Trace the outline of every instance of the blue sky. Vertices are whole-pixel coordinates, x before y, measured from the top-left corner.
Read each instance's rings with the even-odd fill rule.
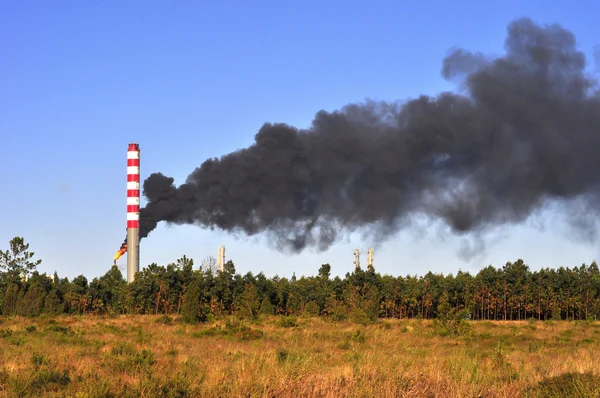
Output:
[[[502,53],[507,23],[523,15],[543,23],[557,22],[574,32],[580,45],[591,61],[600,31],[597,25],[598,5],[591,1],[538,1],[497,1],[472,1],[274,2],[108,1],[0,2],[0,133],[1,141],[0,248],[7,248],[11,237],[23,236],[43,262],[39,269],[71,278],[82,273],[90,279],[106,273],[125,234],[126,144],[140,143],[142,180],[155,171],[174,177],[178,185],[207,157],[216,157],[250,145],[263,122],[283,122],[305,128],[320,109],[331,111],[368,98],[393,101],[453,89],[440,75],[441,63],[450,48],[457,47],[493,54]],[[568,237],[555,213],[546,213],[530,224],[544,223],[544,232],[530,225],[504,229],[490,239],[484,252],[467,263],[455,255],[461,240],[452,236],[440,237],[436,230],[406,231],[384,242],[369,242],[356,235],[321,254],[309,251],[297,256],[286,256],[271,248],[265,239],[237,237],[192,226],[160,226],[141,242],[141,267],[153,262],[166,264],[185,254],[199,262],[204,256],[216,256],[219,244],[225,246],[238,271],[285,276],[315,274],[321,264],[329,261],[336,276],[352,270],[352,251],[356,246],[364,252],[375,246],[375,267],[379,272],[400,275],[434,272],[454,273],[459,269],[475,272],[489,264],[498,266],[521,257],[534,269],[590,263],[600,252],[598,248]]]

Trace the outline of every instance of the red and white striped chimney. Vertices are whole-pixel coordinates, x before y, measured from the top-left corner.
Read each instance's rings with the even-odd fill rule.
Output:
[[[140,155],[139,144],[133,143],[128,145],[127,158],[127,282],[133,282],[135,273],[139,271],[139,222],[140,200]]]

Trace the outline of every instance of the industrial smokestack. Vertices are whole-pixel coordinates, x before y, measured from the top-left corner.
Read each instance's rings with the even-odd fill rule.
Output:
[[[219,272],[223,272],[224,271],[225,257],[225,248],[224,246],[220,246],[218,250],[218,270]]]
[[[519,19],[509,24],[504,54],[494,57],[459,49],[453,51],[443,60],[442,75],[458,84],[458,93],[447,92],[434,97],[424,96],[402,103],[374,102],[349,105],[336,112],[318,112],[309,128],[303,130],[284,124],[264,124],[257,133],[253,145],[216,159],[207,160],[191,173],[184,184],[175,187],[173,179],[158,173],[150,175],[142,187],[149,203],[141,210],[140,238],[144,238],[162,221],[177,224],[191,224],[251,235],[264,233],[272,239],[272,245],[285,251],[299,252],[309,245],[326,251],[343,233],[357,231],[372,232],[374,241],[381,241],[417,221],[438,221],[456,234],[478,234],[497,226],[520,223],[549,204],[559,204],[562,210],[572,210],[570,221],[585,236],[594,237],[600,197],[600,100],[597,83],[585,70],[586,60],[572,33],[558,25],[540,26],[527,19]]]
[[[135,143],[131,143],[128,147],[127,156],[127,280],[130,284],[134,279],[135,273],[139,271],[139,229],[140,207],[140,154],[139,145]]]
[[[356,272],[360,271],[361,267],[360,266],[360,255],[361,253],[359,249],[357,249],[359,248],[355,249],[353,253],[354,257],[354,259],[353,263],[355,266],[355,270]]]

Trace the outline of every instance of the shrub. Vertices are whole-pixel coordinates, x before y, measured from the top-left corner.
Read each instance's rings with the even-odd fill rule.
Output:
[[[132,361],[134,364],[143,368],[146,368],[156,363],[153,352],[147,349],[143,349],[140,353],[136,353],[134,356]]]
[[[600,395],[600,377],[594,375],[590,372],[586,373],[567,373],[540,381],[537,385],[530,387],[527,392],[527,396],[548,398],[559,397],[596,397]]]
[[[371,322],[366,312],[363,310],[359,308],[354,308],[350,313],[350,318],[354,323],[359,324],[365,326]]]
[[[360,330],[358,330],[351,336],[351,340],[356,341],[354,342],[364,343],[366,340],[365,334]]]
[[[287,328],[291,328],[298,327],[298,323],[296,317],[290,316],[285,316],[281,318],[280,318],[277,323],[279,327]]]
[[[261,339],[264,335],[265,334],[261,330],[246,328],[244,329],[239,331],[236,335],[237,338],[242,341],[253,340]]]
[[[277,352],[277,360],[279,363],[294,362],[301,360],[301,356],[297,353],[291,352],[285,349],[279,349]]]
[[[30,385],[31,390],[48,389],[52,389],[56,390],[63,386],[68,385],[71,381],[69,371],[65,369],[62,372],[57,370],[52,370],[42,371],[36,374]]]
[[[275,311],[275,308],[267,296],[265,296],[262,301],[260,309],[260,313],[266,315],[274,315]]]
[[[213,327],[198,332],[194,332],[192,333],[192,337],[196,337],[197,338],[205,336],[211,336],[226,335],[227,331],[217,327]]]
[[[277,355],[277,359],[279,362],[283,362],[287,360],[289,356],[288,350],[282,349],[280,350],[279,350]]]
[[[111,352],[113,355],[120,356],[134,355],[137,351],[135,347],[132,345],[127,343],[121,342],[119,342],[116,346],[111,349]]]
[[[312,317],[319,316],[319,312],[320,312],[318,304],[314,301],[309,301],[305,306],[302,315],[306,317]]]
[[[467,335],[471,333],[471,328],[467,321],[468,314],[468,310],[459,311],[449,306],[447,302],[443,302],[438,307],[438,317],[433,320],[434,333],[440,336],[447,337],[457,337]]]
[[[49,362],[48,358],[44,355],[40,353],[36,352],[34,352],[30,358],[31,362],[36,370],[43,365],[45,365],[49,364]]]
[[[74,333],[71,327],[67,327],[59,325],[50,325],[47,330],[50,331],[51,331],[64,334],[68,334],[73,335]]]
[[[0,330],[0,338],[7,338],[11,336],[13,332],[12,329],[7,329],[9,328]]]
[[[350,342],[348,341],[344,341],[344,342],[339,344],[338,347],[339,348],[343,350],[347,350],[351,348]]]
[[[207,323],[213,323],[215,320],[215,316],[211,313],[210,308],[208,305],[204,304],[205,305],[202,305],[199,312],[198,319],[200,322]]]
[[[348,308],[343,302],[339,301],[332,297],[326,301],[324,312],[325,315],[335,322],[345,321],[348,317]]]
[[[173,318],[165,314],[156,320],[156,323],[171,325],[173,322]]]
[[[390,330],[392,327],[391,323],[387,321],[383,321],[380,326],[382,328],[385,330]]]

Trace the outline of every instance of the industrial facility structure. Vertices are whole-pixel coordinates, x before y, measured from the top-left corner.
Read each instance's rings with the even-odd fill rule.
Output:
[[[139,233],[140,211],[140,151],[139,144],[135,143],[129,143],[127,153],[127,195],[126,199],[127,209],[127,237],[125,242],[115,256],[115,265],[117,259],[126,252],[127,254],[127,282],[130,283],[134,281],[135,274],[139,271]],[[225,263],[225,247],[221,245],[218,249],[217,263],[218,267],[218,272],[223,272]],[[354,259],[355,271],[361,270],[360,261],[361,252],[358,248],[353,251]],[[368,248],[368,267],[372,269],[373,263],[373,248]]]
[[[127,244],[126,248],[127,254],[127,282],[130,283],[134,280],[135,273],[139,271],[139,226],[140,204],[140,155],[139,144],[133,143],[128,145],[127,158]]]
[[[360,269],[360,255],[361,253],[359,249],[357,249],[359,248],[355,249],[353,253],[354,255],[354,259],[353,263],[355,266],[355,271],[359,271]]]
[[[225,257],[225,248],[224,246],[220,246],[218,250],[218,255],[217,259],[218,269],[219,272],[223,272],[224,271]]]
[[[355,272],[359,271],[361,270],[360,263],[360,258],[361,252],[357,247],[353,252],[354,256],[354,259],[353,263],[355,266]],[[368,268],[372,268],[373,266],[373,249],[369,247],[368,252]]]

